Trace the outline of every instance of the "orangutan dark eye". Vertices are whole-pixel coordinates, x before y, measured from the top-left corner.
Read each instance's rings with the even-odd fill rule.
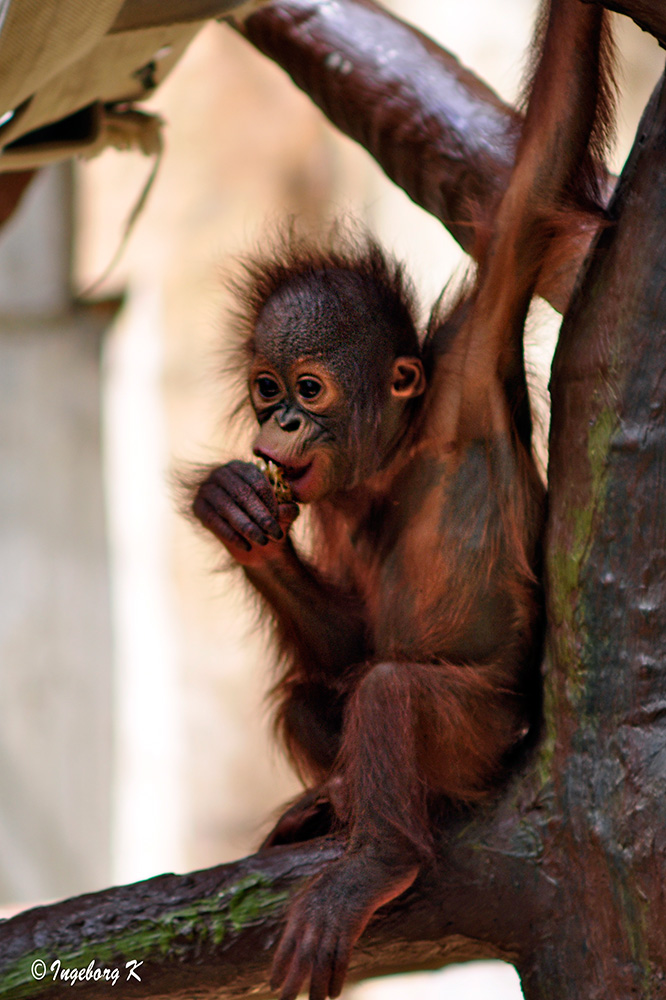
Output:
[[[322,391],[322,385],[317,379],[310,377],[304,377],[298,380],[298,393],[303,399],[310,400],[315,399]]]
[[[280,393],[280,386],[271,376],[262,375],[257,378],[255,383],[259,394],[262,399],[270,400]]]

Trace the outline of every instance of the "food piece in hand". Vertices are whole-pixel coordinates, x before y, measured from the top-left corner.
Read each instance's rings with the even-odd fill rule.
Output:
[[[274,491],[278,503],[284,503],[292,501],[291,489],[288,483],[285,479],[282,467],[270,460],[266,461],[260,458],[255,461],[256,466],[266,475]]]

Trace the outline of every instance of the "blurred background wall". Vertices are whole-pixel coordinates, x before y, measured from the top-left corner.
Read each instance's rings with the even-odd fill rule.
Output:
[[[63,896],[156,874],[209,866],[253,851],[275,810],[298,786],[272,743],[264,696],[272,675],[268,645],[237,576],[216,571],[220,554],[178,512],[172,481],[183,465],[248,456],[248,439],[227,421],[232,391],[219,372],[225,338],[222,270],[237,254],[262,242],[269,223],[294,212],[316,227],[334,214],[350,212],[370,225],[408,265],[421,291],[424,311],[462,260],[460,251],[441,226],[392,185],[365,152],[337,134],[284,74],[225,25],[209,24],[194,41],[178,68],[149,104],[166,118],[166,151],[153,189],[122,259],[94,296],[106,300],[123,295],[122,306],[72,308],[67,267],[73,240],[73,288],[79,293],[102,274],[121,238],[124,223],[151,169],[139,155],[108,152],[90,163],[48,172],[33,188],[19,217],[0,239],[0,443],[0,598],[0,904]],[[392,8],[438,39],[508,99],[515,98],[531,27],[533,0],[472,0],[466,5],[397,0]],[[624,93],[615,168],[619,170],[639,114],[664,63],[655,42],[619,18]],[[494,964],[417,977],[412,985],[423,996],[520,998],[514,970]],[[534,364],[546,369],[557,322],[540,306],[531,338]],[[390,995],[406,987],[398,980],[349,989],[348,996]],[[37,294],[52,286],[52,298],[44,304]]]

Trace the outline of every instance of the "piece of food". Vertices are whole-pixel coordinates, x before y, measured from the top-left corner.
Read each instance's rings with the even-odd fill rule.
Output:
[[[290,486],[284,477],[284,472],[282,468],[270,460],[266,461],[260,457],[255,463],[260,470],[266,475],[274,491],[276,498],[280,504],[291,501],[292,497]]]

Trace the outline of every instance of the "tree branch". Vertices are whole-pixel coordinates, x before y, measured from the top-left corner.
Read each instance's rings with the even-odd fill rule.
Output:
[[[341,845],[331,837],[294,847],[266,850],[241,861],[184,876],[168,875],[26,911],[0,924],[0,1000],[71,998],[71,981],[56,978],[63,969],[86,969],[93,963],[91,977],[76,983],[76,996],[83,1000],[108,996],[109,983],[91,978],[96,969],[118,970],[119,984],[127,979],[126,962],[143,962],[135,971],[142,981],[131,980],[132,998],[162,997],[204,1000],[271,995],[266,979],[290,894],[341,853]],[[484,958],[518,959],[530,946],[534,935],[536,907],[549,905],[553,894],[536,865],[542,840],[540,806],[525,793],[525,783],[514,783],[509,794],[474,816],[461,816],[446,825],[437,862],[400,898],[378,912],[353,954],[351,980],[396,972],[439,968],[449,963]],[[37,980],[31,970],[42,961],[45,977]],[[521,893],[521,907],[514,906],[515,892]]]
[[[254,13],[242,27],[246,38],[289,73],[296,84],[305,91],[337,128],[365,147],[385,171],[416,203],[441,220],[465,251],[474,252],[477,219],[490,211],[507,185],[523,118],[454,57],[430,39],[369,0],[338,0],[333,4],[322,4],[314,0],[281,0]],[[537,291],[558,310],[564,312],[579,268],[597,228],[594,224],[576,240],[554,240]],[[606,174],[609,193],[614,179]]]

